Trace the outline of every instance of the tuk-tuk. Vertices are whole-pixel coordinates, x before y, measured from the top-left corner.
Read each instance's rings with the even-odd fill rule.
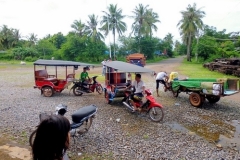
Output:
[[[45,60],[39,59],[33,63],[34,65],[34,75],[35,83],[34,88],[37,88],[41,90],[41,94],[42,94],[46,97],[51,97],[54,93],[55,92],[61,92],[71,84],[75,79],[75,70],[77,70],[79,66],[92,66],[91,64],[76,62],[72,61],[54,60]],[[60,67],[64,67],[65,69],[65,74],[64,78],[58,78],[58,68]],[[47,70],[50,66],[54,67],[55,73],[50,75]],[[68,73],[68,70],[70,66],[72,69],[71,73]],[[37,65],[38,66],[43,66],[43,69],[38,69]]]
[[[127,64],[128,63],[129,63],[137,65],[143,67],[146,65],[146,56],[144,54],[138,53],[133,53],[135,54],[131,54],[126,57]]]
[[[128,63],[127,63],[120,61],[112,61],[105,64],[106,68],[105,77],[105,86],[104,91],[106,100],[109,105],[116,97],[125,97],[125,93],[124,92],[127,86],[131,84],[132,82],[132,74],[130,73],[150,73],[154,72],[148,69],[135,65]]]

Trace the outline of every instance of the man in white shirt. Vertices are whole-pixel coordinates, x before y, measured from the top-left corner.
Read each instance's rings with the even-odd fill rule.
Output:
[[[105,69],[106,71],[105,67],[106,69],[105,63],[106,65],[106,59],[103,59],[105,60],[100,63],[103,65],[102,72],[103,77],[105,74]]]
[[[165,84],[163,85],[167,88],[169,88],[166,83],[167,80],[168,82],[168,77],[166,72],[159,72],[156,77],[156,90],[158,98],[159,96],[158,90],[159,88],[159,83]],[[166,78],[166,82],[165,80]]]
[[[141,74],[136,74],[135,79],[136,80],[132,83],[133,84],[129,86],[125,89],[127,89],[133,86],[135,89],[134,95],[131,98],[131,103],[133,107],[134,107],[133,112],[137,110],[136,106],[134,102],[135,101],[141,101],[142,99],[143,96],[144,98],[145,85],[143,81],[141,79]]]

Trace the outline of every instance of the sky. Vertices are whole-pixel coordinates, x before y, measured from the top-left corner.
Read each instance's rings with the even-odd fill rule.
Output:
[[[71,25],[73,21],[81,19],[85,23],[88,19],[88,15],[93,14],[97,15],[100,21],[103,14],[102,11],[106,10],[109,4],[117,4],[119,8],[122,8],[124,15],[131,16],[134,9],[139,3],[146,5],[153,9],[153,11],[158,13],[161,22],[157,24],[158,31],[154,33],[155,37],[164,38],[169,32],[174,36],[174,40],[181,40],[177,24],[181,18],[180,12],[186,9],[189,4],[197,3],[197,8],[201,8],[207,14],[203,19],[204,24],[216,27],[218,31],[225,29],[227,32],[240,31],[240,0],[166,0],[0,0],[0,26],[5,25],[11,28],[19,29],[22,36],[25,37],[31,33],[37,34],[37,38],[42,38],[48,34],[53,34],[61,32],[65,35],[70,31],[72,31]],[[127,37],[131,31],[131,24],[133,23],[133,19],[127,17],[123,20],[127,23],[128,30],[125,34]],[[105,38],[106,43],[113,42],[111,35]]]

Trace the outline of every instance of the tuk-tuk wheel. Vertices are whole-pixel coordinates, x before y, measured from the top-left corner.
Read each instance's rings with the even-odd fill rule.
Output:
[[[200,107],[203,103],[203,100],[200,94],[195,92],[192,92],[189,97],[189,100],[192,106],[196,107]]]
[[[51,97],[53,94],[53,89],[51,87],[47,86],[46,86],[42,88],[42,92],[45,97]]]

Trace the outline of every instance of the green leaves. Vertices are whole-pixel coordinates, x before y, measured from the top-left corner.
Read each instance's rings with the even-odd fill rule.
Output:
[[[182,36],[183,41],[187,44],[187,57],[188,61],[191,61],[190,50],[191,45],[194,37],[197,35],[198,35],[199,30],[201,30],[203,26],[202,18],[205,16],[205,12],[200,9],[197,9],[196,6],[195,2],[192,6],[189,4],[185,11],[181,11],[182,17],[182,19],[178,22],[177,26],[179,26],[180,33]]]

